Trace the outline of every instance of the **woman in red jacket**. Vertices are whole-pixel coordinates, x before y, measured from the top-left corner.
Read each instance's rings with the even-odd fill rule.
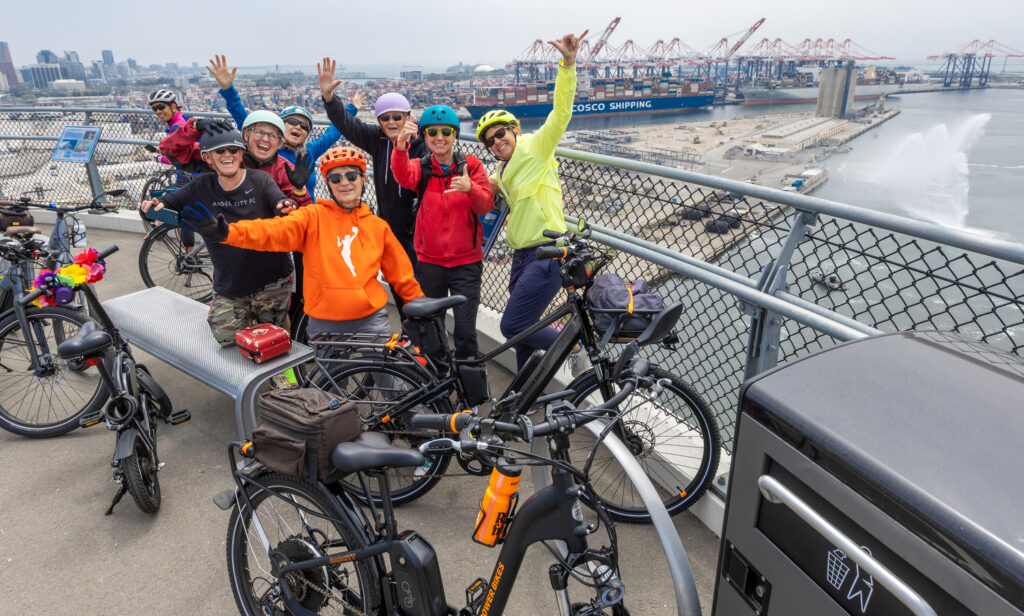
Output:
[[[477,158],[454,153],[454,145],[459,133],[459,120],[454,110],[444,104],[426,108],[418,124],[407,122],[398,136],[391,162],[391,169],[396,180],[403,187],[418,192],[418,209],[414,240],[417,256],[416,277],[427,297],[446,297],[450,293],[466,296],[467,302],[454,308],[455,325],[454,330],[456,359],[475,358],[478,353],[476,317],[479,304],[483,257],[482,248],[483,232],[479,217],[493,209],[493,195],[483,166]],[[431,153],[422,159],[410,159],[408,153],[409,142],[420,131]]]

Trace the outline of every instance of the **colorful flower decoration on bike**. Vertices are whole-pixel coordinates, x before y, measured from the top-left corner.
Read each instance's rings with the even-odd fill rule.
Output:
[[[72,302],[75,297],[75,289],[83,285],[98,282],[103,278],[105,271],[105,260],[97,259],[98,255],[96,249],[88,248],[82,253],[75,257],[75,263],[64,266],[56,272],[46,269],[42,270],[34,281],[33,290],[46,288],[46,293],[37,298],[33,303],[40,307],[62,305]]]

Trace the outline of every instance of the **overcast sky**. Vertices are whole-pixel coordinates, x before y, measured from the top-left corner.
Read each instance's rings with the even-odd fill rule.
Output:
[[[676,37],[701,51],[725,36],[732,42],[761,16],[767,20],[750,41],[780,38],[794,45],[806,38],[848,39],[881,54],[911,60],[953,49],[973,39],[993,39],[1018,50],[1024,49],[1024,13],[1019,0],[928,1],[872,0],[849,2],[793,0],[667,1],[637,0],[566,2],[535,0],[452,2],[445,0],[343,2],[328,0],[309,2],[249,0],[242,2],[170,2],[51,0],[37,4],[19,0],[0,0],[0,39],[9,43],[16,66],[33,63],[39,49],[78,51],[84,63],[100,58],[100,49],[111,49],[117,61],[132,57],[142,64],[173,62],[205,64],[212,53],[224,53],[232,65],[309,64],[328,53],[347,65],[370,64],[444,65],[460,61],[501,65],[527,48],[535,38],[550,39],[569,31],[589,30],[595,39],[614,16],[623,18],[609,42],[618,45],[630,38],[643,47]]]

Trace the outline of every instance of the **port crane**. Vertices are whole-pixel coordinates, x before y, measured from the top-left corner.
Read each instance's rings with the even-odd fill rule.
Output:
[[[943,87],[971,87],[976,76],[978,86],[983,87],[987,86],[992,59],[999,57],[1004,58],[1004,71],[1006,59],[1024,57],[1024,53],[1008,47],[994,40],[983,42],[979,40],[974,40],[959,47],[954,50],[935,55],[928,56],[929,60],[943,59],[944,63],[939,72],[943,78]]]
[[[707,59],[706,66],[708,67],[705,78],[715,82],[715,96],[717,100],[725,97],[728,87],[729,61],[733,56],[761,26],[766,21],[763,16],[745,31],[741,31],[739,37],[732,46],[728,47],[728,37],[724,37],[706,51],[704,55]],[[715,66],[714,75],[710,75],[712,66]]]

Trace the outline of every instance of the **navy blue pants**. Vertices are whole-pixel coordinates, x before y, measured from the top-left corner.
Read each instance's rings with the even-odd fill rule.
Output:
[[[558,270],[559,262],[554,259],[537,259],[535,253],[537,246],[515,250],[513,255],[509,285],[510,297],[500,323],[501,333],[508,339],[525,330],[537,323],[561,287],[561,282]],[[549,326],[529,337],[516,346],[517,366],[520,370],[535,350],[545,350],[551,346],[560,332]]]

